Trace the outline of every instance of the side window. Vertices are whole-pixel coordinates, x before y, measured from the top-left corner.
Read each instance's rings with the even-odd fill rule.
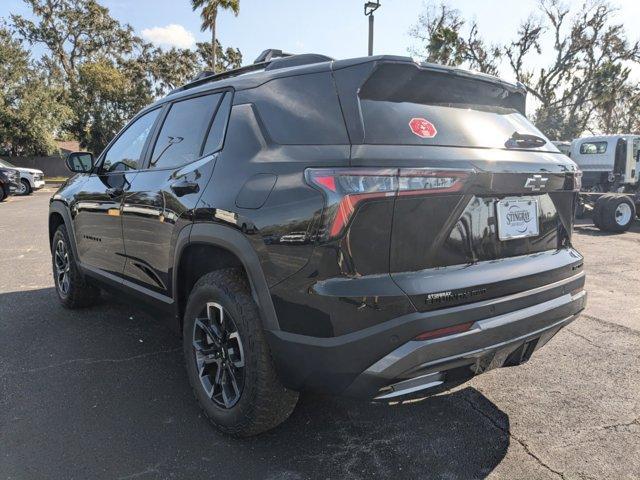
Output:
[[[217,151],[221,149],[223,144],[231,105],[232,95],[231,93],[226,93],[218,109],[214,120],[209,131],[203,152],[203,156]]]
[[[607,148],[607,142],[601,141],[603,142],[586,142],[580,145],[580,154],[602,154],[606,152]]]
[[[205,136],[211,125],[212,119],[222,94],[212,94],[176,102],[171,106],[157,139],[152,153],[150,167],[155,168],[176,168],[191,162],[201,157],[202,148]]]
[[[141,158],[142,152],[146,141],[158,116],[161,109],[159,108],[145,114],[130,124],[105,154],[102,166],[102,171],[105,172],[129,170],[135,170],[140,168]]]

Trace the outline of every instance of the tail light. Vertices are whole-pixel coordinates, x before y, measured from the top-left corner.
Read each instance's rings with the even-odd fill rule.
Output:
[[[412,169],[394,169],[336,168],[332,169],[314,168],[305,170],[305,177],[308,184],[320,189],[325,194],[327,205],[324,217],[328,240],[342,235],[359,204],[366,200],[411,195],[445,194],[462,190],[471,172],[464,170],[443,170],[416,168]]]

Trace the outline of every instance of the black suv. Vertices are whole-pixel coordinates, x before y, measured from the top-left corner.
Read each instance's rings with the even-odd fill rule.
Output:
[[[227,433],[245,437],[281,424],[295,406],[299,391],[310,390],[390,402],[443,391],[489,369],[522,364],[585,307],[583,257],[571,246],[572,220],[581,173],[525,117],[525,88],[488,76],[431,64],[419,65],[405,57],[381,56],[338,61],[319,55],[278,56],[278,51],[266,51],[254,65],[218,75],[205,74],[140,112],[95,160],[90,153],[71,153],[67,164],[76,174],[51,198],[49,225],[55,282],[61,302],[70,309],[94,303],[102,287],[115,288],[175,316],[181,326],[187,370],[196,397],[212,423]]]
[[[20,180],[20,174],[18,170],[4,167],[0,166],[0,202],[5,200],[9,195],[13,195],[21,185]]]

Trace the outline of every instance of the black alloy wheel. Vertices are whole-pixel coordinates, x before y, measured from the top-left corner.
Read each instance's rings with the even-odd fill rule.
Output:
[[[70,262],[68,250],[64,239],[60,238],[56,243],[54,253],[54,266],[55,264],[56,285],[62,297],[68,297],[70,286]]]
[[[230,409],[239,401],[244,387],[245,363],[243,347],[240,335],[234,321],[221,305],[215,302],[208,302],[194,323],[193,330],[193,347],[194,357],[201,385],[208,397],[221,408]]]

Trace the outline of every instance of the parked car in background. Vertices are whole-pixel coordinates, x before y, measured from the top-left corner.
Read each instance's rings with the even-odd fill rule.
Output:
[[[7,168],[0,165],[0,202],[6,199],[10,195],[14,194],[20,186],[20,173],[16,170],[11,168]]]
[[[66,308],[81,308],[95,303],[102,288],[111,288],[173,315],[182,330],[187,371],[195,395],[208,418],[222,431],[239,436],[253,435],[275,427],[292,413],[300,391],[309,390],[386,402],[439,393],[490,369],[523,364],[585,307],[583,257],[572,247],[573,210],[578,192],[578,168],[525,118],[525,87],[459,69],[414,63],[410,58],[383,56],[336,61],[322,55],[287,55],[269,49],[250,66],[216,75],[207,73],[140,112],[96,159],[88,152],[70,153],[66,164],[76,174],[52,196],[48,221],[56,295]]]
[[[19,167],[14,165],[8,161],[0,158],[0,167],[11,168],[17,170],[20,175],[20,181],[16,193],[20,195],[27,195],[45,186],[44,174],[41,170],[29,168]]]

